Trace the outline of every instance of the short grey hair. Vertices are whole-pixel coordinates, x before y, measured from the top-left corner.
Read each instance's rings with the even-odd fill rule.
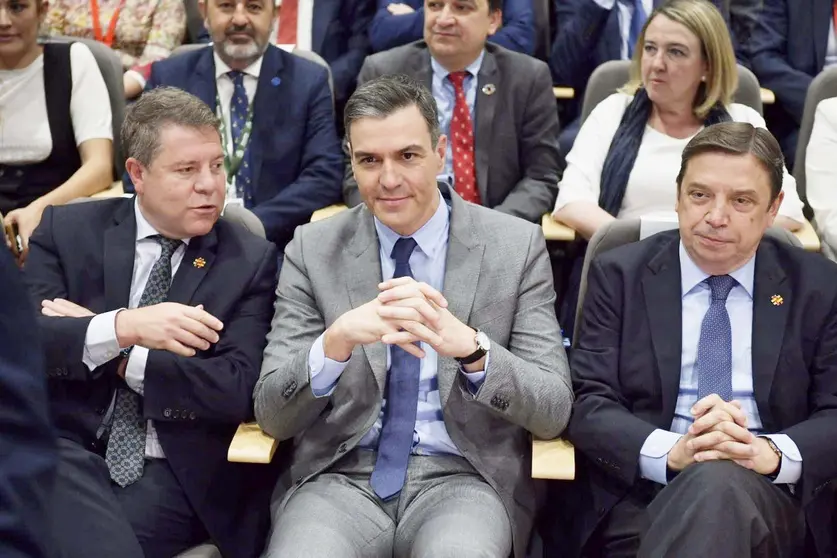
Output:
[[[680,193],[681,184],[686,172],[689,160],[702,153],[715,152],[744,155],[751,154],[757,159],[768,173],[770,179],[771,195],[771,203],[777,198],[782,188],[784,172],[784,160],[781,148],[774,136],[765,128],[755,127],[747,122],[723,122],[705,128],[696,135],[687,145],[682,153],[681,168],[676,180],[678,197]]]
[[[173,87],[159,87],[142,94],[138,100],[128,109],[121,129],[121,141],[127,157],[136,159],[145,166],[149,166],[157,155],[160,147],[160,133],[163,128],[170,125],[201,129],[213,128],[220,135],[219,129],[220,123],[217,117],[205,103],[193,95]]]
[[[441,133],[438,120],[438,113],[435,100],[430,91],[423,85],[408,76],[400,75],[386,75],[369,81],[358,87],[347,103],[344,112],[344,124],[347,138],[351,144],[350,131],[352,123],[363,118],[383,119],[397,111],[414,105],[418,108],[427,125],[431,138],[432,148],[436,147]]]

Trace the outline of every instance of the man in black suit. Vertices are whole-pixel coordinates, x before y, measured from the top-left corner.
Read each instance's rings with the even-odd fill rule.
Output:
[[[586,551],[593,555],[706,557],[791,556],[810,544],[806,552],[832,556],[830,514],[834,495],[828,484],[837,474],[837,269],[831,261],[763,235],[774,219],[781,200],[782,160],[780,146],[769,132],[743,123],[726,123],[706,128],[687,145],[677,182],[679,230],[661,233],[641,242],[610,250],[593,260],[572,367],[576,401],[567,435],[583,457],[580,524],[574,527],[587,542]]]
[[[14,259],[6,247],[0,246],[0,358],[0,556],[7,558],[50,558],[54,555],[49,551],[48,510],[57,459],[55,437],[50,421],[43,362],[33,308],[28,299]]]
[[[34,236],[26,273],[34,299],[42,309],[39,326],[44,339],[52,412],[60,433],[60,460],[54,502],[54,537],[58,556],[123,558],[168,557],[211,539],[226,557],[257,557],[266,538],[268,486],[258,483],[265,470],[227,463],[227,450],[238,424],[252,417],[252,395],[271,318],[277,261],[276,246],[236,225],[218,219],[224,202],[224,166],[217,118],[203,102],[180,89],[163,88],[144,94],[130,109],[121,133],[128,156],[126,166],[138,193],[133,197],[48,208]]]

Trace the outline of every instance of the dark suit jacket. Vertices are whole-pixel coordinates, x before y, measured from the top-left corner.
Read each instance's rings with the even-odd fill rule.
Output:
[[[192,239],[174,277],[167,300],[190,305],[201,305],[225,324],[218,343],[188,359],[160,349],[149,351],[144,386],[144,418],[154,420],[159,440],[167,458],[195,510],[224,556],[248,558],[258,555],[264,543],[268,524],[265,469],[226,462],[227,450],[238,424],[253,417],[251,392],[257,380],[271,317],[277,270],[276,247],[233,224],[220,220],[209,234]],[[62,297],[83,306],[97,314],[127,306],[132,278],[136,228],[133,199],[115,199],[47,208],[33,238],[25,271],[34,301]],[[44,340],[52,413],[60,435],[103,455],[105,447],[95,436],[115,389],[124,382],[116,375],[117,358],[91,372],[82,362],[86,331],[91,318],[56,318],[39,316],[39,327]],[[198,256],[206,261],[203,267],[190,265]]]
[[[10,252],[3,245],[0,249],[0,353],[0,556],[7,558],[46,558],[55,555],[48,550],[50,494],[57,459],[54,433],[48,411],[48,400],[41,345],[34,312],[19,272]]]
[[[377,9],[368,32],[373,52],[379,52],[409,43],[423,38],[424,20],[424,0],[377,0]],[[504,0],[502,8],[503,14],[501,28],[489,38],[491,42],[511,50],[525,54],[533,54],[535,45],[535,34],[534,13],[532,7],[532,0]],[[415,9],[413,13],[401,15],[393,15],[386,9],[390,3],[404,3]]]
[[[828,0],[808,0],[804,1],[784,0],[764,0],[762,9],[752,34],[750,47],[752,68],[762,86],[771,89],[776,95],[777,101],[794,120],[797,127],[801,122],[807,90],[812,80],[824,67],[830,22],[832,18],[832,2]]]
[[[559,126],[548,68],[544,62],[488,43],[478,78],[475,117],[475,160],[477,184],[483,205],[538,223],[544,213],[551,211],[557,195],[557,184],[562,175],[565,163],[558,149]],[[383,75],[398,73],[406,74],[431,88],[432,74],[429,51],[423,40],[371,56],[365,62],[358,80],[360,84]],[[343,188],[346,203],[351,206],[359,204],[361,199],[351,168],[347,165]],[[489,96],[482,90],[488,84],[495,85],[495,92]]]
[[[587,481],[585,496],[581,500],[579,534],[586,538],[603,515],[614,506],[639,479],[639,454],[645,439],[657,428],[668,430],[673,419],[681,369],[681,291],[678,232],[670,230],[640,242],[611,250],[596,258],[590,268],[581,326],[571,365],[576,399],[567,435],[582,455]],[[833,556],[830,519],[833,492],[828,483],[837,477],[837,281],[837,266],[819,256],[765,237],[756,252],[752,344],[753,385],[759,413],[766,432],[787,434],[797,445],[803,458],[803,475],[797,487],[821,555]],[[784,299],[782,305],[773,305],[770,298],[777,293]]]
[[[255,99],[253,129],[247,155],[253,170],[252,191],[244,194],[250,198],[244,201],[265,225],[267,238],[282,248],[292,238],[295,227],[309,221],[313,211],[340,201],[340,181],[344,172],[340,143],[335,131],[333,107],[326,69],[270,45],[264,55]],[[213,49],[208,47],[154,63],[145,90],[164,85],[178,87],[195,95],[216,111],[216,85]],[[125,191],[133,191],[133,187],[127,178]]]
[[[321,56],[328,62],[331,68],[336,100],[339,106],[345,104],[355,87],[356,79],[365,58],[371,52],[367,31],[374,13],[374,0],[316,0],[314,6],[312,36],[312,50]]]

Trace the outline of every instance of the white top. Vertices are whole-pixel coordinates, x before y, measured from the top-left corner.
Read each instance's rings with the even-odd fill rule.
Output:
[[[52,151],[52,137],[47,114],[42,54],[26,68],[14,70],[0,70],[0,164],[32,164],[46,160]],[[72,93],[70,107],[70,113],[77,146],[90,139],[112,139],[112,117],[108,91],[93,54],[86,45],[76,42],[70,47],[70,57],[72,76]]]
[[[155,262],[159,259],[162,251],[160,244],[150,237],[160,234],[144,217],[139,207],[139,203],[135,200],[134,207],[136,219],[136,245],[129,301],[129,308],[137,308],[141,299]],[[116,315],[121,309],[97,315],[90,322],[87,329],[83,354],[83,362],[91,371],[117,357],[120,351],[115,328]],[[130,353],[125,372],[125,379],[128,387],[140,395],[144,395],[144,377],[149,351],[146,347],[135,346]],[[145,456],[151,458],[166,458],[159,442],[152,420],[148,420],[147,430]],[[184,239],[182,244],[176,249],[171,258],[172,278],[176,275],[190,239]]]
[[[302,50],[312,50],[312,34],[313,22],[314,0],[298,0],[297,25],[297,41],[295,45],[284,44],[280,45],[276,44],[277,39],[278,27],[281,16],[281,9],[278,16],[274,21],[274,25],[271,31],[270,37],[270,41],[286,51],[290,52],[295,48]],[[276,3],[277,8],[281,6],[281,0],[277,0]]]
[[[595,0],[593,1],[605,10],[611,10],[616,6],[618,10],[619,26],[621,38],[621,59],[625,60],[629,59],[628,54],[629,48],[628,43],[630,32],[631,22],[635,8],[634,5],[624,2],[617,2],[617,0]],[[641,0],[646,17],[650,15],[654,9],[653,0]]]
[[[833,260],[837,260],[837,186],[837,134],[837,98],[830,98],[822,101],[817,105],[812,132],[806,149],[805,164],[806,190],[808,202],[814,211],[816,228],[822,240],[824,253]]]
[[[580,129],[574,144],[566,159],[567,167],[559,184],[559,192],[555,206],[555,212],[571,202],[582,201],[598,204],[602,169],[606,156],[623,114],[632,97],[622,93],[615,93],[601,102],[591,113]],[[636,218],[656,213],[668,213],[674,210],[676,199],[676,178],[680,169],[682,151],[692,138],[675,139],[647,126],[633,169],[630,174],[618,218]],[[783,181],[784,198],[778,213],[802,223],[804,219],[801,201],[797,193],[795,180],[785,169]],[[728,112],[734,121],[747,122],[757,127],[765,128],[765,122],[761,115],[750,107],[735,103],[728,107]]]

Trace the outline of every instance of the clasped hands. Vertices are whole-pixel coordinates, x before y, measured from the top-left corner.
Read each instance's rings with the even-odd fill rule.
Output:
[[[467,356],[476,351],[475,330],[460,321],[448,309],[448,303],[442,294],[431,286],[408,277],[401,277],[378,284],[380,293],[375,299],[343,314],[325,331],[323,343],[325,355],[332,360],[347,361],[355,346],[382,342],[389,345],[396,345],[418,358],[423,358],[426,354],[415,342],[425,342],[441,356],[459,358]],[[472,365],[473,370],[483,369]]]
[[[667,463],[669,468],[679,472],[692,463],[719,460],[729,460],[760,474],[766,475],[774,472],[779,466],[779,458],[764,438],[753,435],[747,428],[747,417],[738,401],[726,402],[714,393],[700,400],[690,410],[695,419],[688,431],[674,446],[669,453]]]

